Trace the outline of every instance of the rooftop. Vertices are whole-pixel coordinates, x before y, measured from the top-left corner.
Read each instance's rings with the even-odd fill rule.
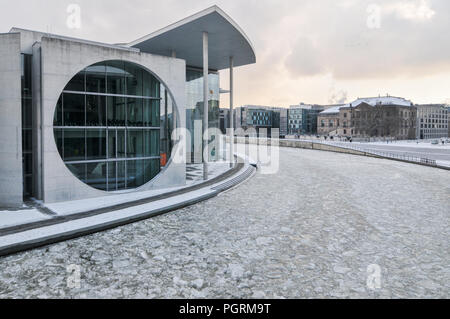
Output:
[[[323,114],[335,114],[339,113],[340,109],[343,108],[356,107],[363,103],[373,106],[380,105],[385,105],[408,106],[413,106],[412,102],[403,98],[399,97],[386,96],[384,97],[377,97],[359,98],[351,103],[337,106],[329,108],[320,113]]]
[[[143,52],[167,56],[171,56],[174,52],[177,58],[185,59],[188,66],[203,68],[203,32],[208,32],[209,36],[209,68],[215,70],[220,70],[229,68],[230,64],[230,57],[233,57],[235,67],[256,63],[256,58],[255,51],[252,44],[249,39],[240,27],[222,10],[215,5],[200,12],[127,44],[130,47],[138,48]]]
[[[378,96],[380,97],[359,98],[353,102],[349,104],[348,104],[344,107],[356,107],[361,104],[364,103],[374,106],[377,105],[391,105],[408,106],[412,106],[413,104],[412,102],[403,98],[399,97],[386,96],[384,97]]]

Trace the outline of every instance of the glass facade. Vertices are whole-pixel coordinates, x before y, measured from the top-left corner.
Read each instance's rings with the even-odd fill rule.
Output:
[[[21,77],[22,101],[22,151],[23,173],[23,194],[25,198],[33,195],[33,168],[32,135],[32,92],[31,75],[32,55],[21,54],[21,68],[22,72]]]
[[[195,156],[194,141],[194,124],[196,120],[202,122],[203,114],[203,72],[201,69],[187,68],[186,81],[186,91],[187,95],[186,106],[186,125],[191,134],[191,146],[187,148],[187,160],[193,162],[200,156]],[[220,111],[219,107],[220,97],[220,78],[218,72],[210,72],[208,82],[209,80],[209,128],[219,128],[219,123]],[[210,151],[210,160],[215,160],[217,151],[213,147]]]
[[[165,164],[161,160],[163,150],[165,158],[170,148],[166,146],[167,141],[161,139],[161,128],[163,124],[169,134],[174,126],[165,124],[169,121],[167,116],[165,99],[161,97],[161,84],[154,76],[136,64],[120,61],[106,61],[91,66],[78,73],[66,86],[58,101],[54,117],[54,136],[59,153],[70,171],[83,182],[97,189],[110,191],[138,188],[154,178]],[[161,115],[163,109],[165,116]]]

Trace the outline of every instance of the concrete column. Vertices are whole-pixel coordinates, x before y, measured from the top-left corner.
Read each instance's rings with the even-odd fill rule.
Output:
[[[165,149],[166,155],[167,157],[169,153],[170,141],[171,137],[169,133],[170,131],[169,121],[168,112],[168,93],[166,87],[164,90],[165,97],[164,95],[165,106],[164,104],[165,110],[165,132],[166,140]],[[167,158],[167,162],[169,159],[170,158]]]
[[[209,117],[208,119],[209,105],[208,101],[209,91],[208,82],[209,70],[208,33],[203,31],[203,76],[204,90],[203,99],[204,103],[203,120],[203,146],[202,150],[203,150],[202,154],[203,158],[203,176],[204,180],[208,180],[208,164],[209,156],[208,143],[209,137],[206,135],[208,128]],[[205,159],[205,154],[206,152],[208,155]]]
[[[170,101],[172,102],[172,112],[173,120],[172,118],[173,124],[173,130],[175,131],[178,126],[177,125],[177,109],[176,111],[175,106],[173,102],[174,101]],[[174,50],[172,50],[171,54],[172,58],[176,58],[176,51]],[[176,141],[179,141],[179,136],[177,136],[176,139]],[[171,135],[169,138],[171,139]]]
[[[0,34],[0,123],[0,207],[10,207],[14,208],[21,207],[23,203],[22,138],[21,68],[21,36],[17,33],[12,33],[8,34]]]
[[[234,165],[234,132],[233,113],[234,85],[233,80],[234,82],[234,73],[233,75],[234,62],[233,57],[230,57],[230,111],[229,115],[230,135],[230,167],[231,169]]]
[[[42,169],[43,169],[42,162],[42,149],[41,145],[42,141],[42,116],[41,109],[42,105],[41,96],[41,46],[39,41],[32,46],[33,53],[32,64],[32,88],[33,96],[32,100],[33,110],[33,183],[34,181],[33,193],[34,197],[40,200],[43,200]]]

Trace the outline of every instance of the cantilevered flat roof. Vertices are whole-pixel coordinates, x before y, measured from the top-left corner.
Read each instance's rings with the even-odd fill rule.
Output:
[[[222,10],[217,5],[209,8],[128,44],[128,46],[140,49],[143,52],[167,56],[172,56],[172,52],[176,52],[176,57],[185,60],[188,66],[202,68],[203,64],[202,37],[203,32],[208,32],[209,36],[209,69],[220,70],[229,68],[230,64],[230,56],[233,57],[235,67],[256,63],[256,58],[255,51],[251,42],[239,26]]]

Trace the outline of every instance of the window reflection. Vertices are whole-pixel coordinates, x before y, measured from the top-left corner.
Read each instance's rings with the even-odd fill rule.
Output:
[[[64,114],[63,112],[64,120],[64,126],[85,126],[85,94],[63,94],[64,108]]]
[[[86,68],[85,72],[86,76],[86,92],[105,93],[106,91],[106,66],[102,64],[99,64]]]
[[[63,145],[64,149],[63,152],[64,156],[64,160],[69,161],[85,160],[85,129],[78,130],[68,129],[64,129],[64,141]]]
[[[106,126],[106,100],[105,96],[95,95],[86,95],[86,126]]]

